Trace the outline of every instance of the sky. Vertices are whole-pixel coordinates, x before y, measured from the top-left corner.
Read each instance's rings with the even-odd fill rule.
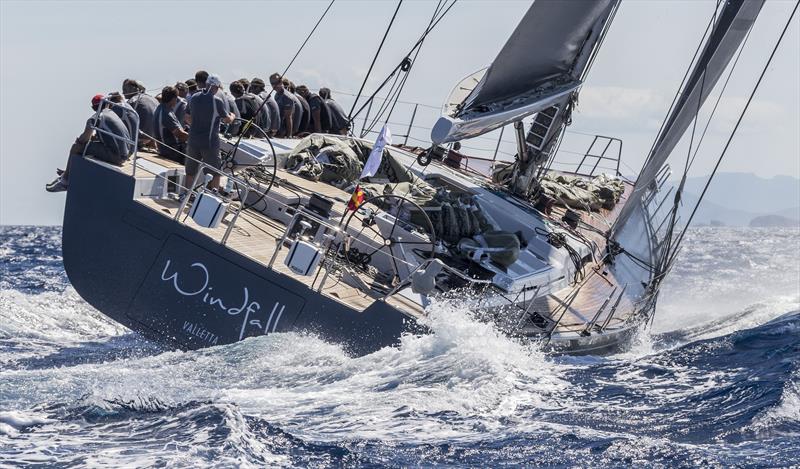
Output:
[[[45,193],[44,187],[65,163],[68,150],[90,114],[89,101],[94,94],[119,90],[124,78],[136,78],[153,90],[192,77],[198,68],[219,74],[225,84],[242,77],[266,76],[283,70],[329,2],[312,1],[284,2],[138,1],[97,2],[0,0],[0,224],[61,224],[65,195]],[[626,0],[622,5],[584,87],[563,147],[565,158],[584,152],[594,133],[623,139],[622,172],[632,176],[642,164],[714,8],[714,1]],[[530,5],[528,1],[460,0],[427,39],[389,124],[397,141],[429,147],[429,130],[455,83],[491,62]],[[763,177],[800,175],[800,23],[795,17],[720,170],[753,173]],[[397,4],[393,1],[358,1],[338,0],[286,75],[297,84],[305,83],[314,90],[324,85],[334,90],[334,96],[348,111]],[[709,173],[795,2],[767,0],[700,150],[693,174]],[[436,2],[405,0],[366,87],[371,92],[403,58],[429,21]],[[498,132],[463,143],[466,153],[491,157],[499,137]],[[510,132],[506,132],[499,147],[499,158],[508,158],[514,151]],[[689,143],[683,142],[674,153],[679,160],[685,156]],[[418,103],[416,115],[408,133],[414,103]]]

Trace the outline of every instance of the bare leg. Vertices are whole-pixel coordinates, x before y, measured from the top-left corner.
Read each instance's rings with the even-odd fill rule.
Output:
[[[220,181],[221,177],[218,173],[214,173],[214,175],[209,183],[207,187],[210,189],[219,189],[220,185]]]

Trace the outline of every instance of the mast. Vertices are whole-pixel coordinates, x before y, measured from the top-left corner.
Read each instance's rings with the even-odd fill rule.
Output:
[[[662,128],[650,153],[638,177],[633,191],[622,210],[613,228],[613,232],[617,232],[627,221],[636,205],[640,203],[655,180],[658,173],[708,97],[755,21],[765,0],[726,0],[700,57],[695,64]]]

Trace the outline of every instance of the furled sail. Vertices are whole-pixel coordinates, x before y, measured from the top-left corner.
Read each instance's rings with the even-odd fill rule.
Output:
[[[498,55],[477,84],[453,113],[441,117],[432,130],[432,142],[439,144],[477,136],[518,120],[567,99],[582,83],[581,78],[591,57],[594,48],[619,0],[586,0],[580,1],[536,0],[532,5]]]
[[[634,190],[617,220],[615,230],[619,229],[626,221],[636,204],[640,203],[673,150],[684,134],[728,65],[754,23],[764,3],[764,0],[726,0],[702,52],[686,82],[651,151],[642,170],[638,176]]]

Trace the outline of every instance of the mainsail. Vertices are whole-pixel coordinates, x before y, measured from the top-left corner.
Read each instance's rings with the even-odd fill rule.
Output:
[[[721,11],[702,52],[686,82],[654,145],[638,178],[634,189],[616,222],[615,231],[621,228],[632,212],[634,207],[641,201],[655,180],[656,176],[693,120],[743,41],[756,19],[765,0],[727,0]]]
[[[578,1],[536,0],[532,5],[502,49],[473,90],[453,113],[442,117],[435,125],[431,136],[433,143],[440,144],[478,136],[569,99],[582,83],[581,79],[590,61],[597,41],[601,37],[610,16],[618,4],[618,0],[590,0]]]

